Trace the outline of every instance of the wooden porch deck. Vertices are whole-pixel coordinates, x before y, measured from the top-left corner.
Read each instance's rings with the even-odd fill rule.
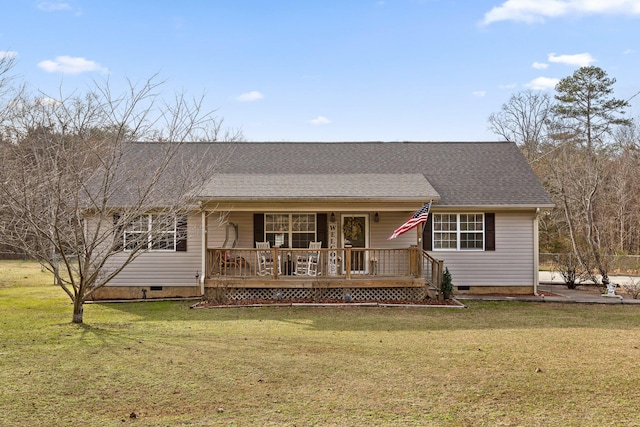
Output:
[[[295,288],[304,289],[373,288],[413,288],[429,286],[439,288],[439,278],[442,273],[442,262],[434,259],[417,247],[398,249],[354,248],[339,248],[305,249],[271,248],[267,250],[227,248],[212,248],[207,250],[205,288],[255,288],[274,289],[278,288],[291,289]]]

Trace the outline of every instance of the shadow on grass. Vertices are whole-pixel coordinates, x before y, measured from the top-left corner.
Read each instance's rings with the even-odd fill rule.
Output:
[[[162,301],[162,302],[101,303],[97,305],[110,310],[123,313],[134,322],[170,322],[175,321],[198,322],[251,322],[272,321],[298,325],[310,330],[329,331],[379,331],[412,330],[421,331],[501,329],[546,329],[589,328],[626,330],[640,328],[640,306],[610,306],[582,304],[538,303],[523,302],[481,301],[468,302],[467,309],[345,306],[299,307],[257,307],[190,309],[191,302]]]
[[[90,343],[100,344],[107,346],[115,343],[120,344],[130,344],[139,343],[141,339],[140,332],[134,328],[134,323],[104,322],[93,322],[89,321],[89,323],[75,324],[71,322],[59,324],[58,326],[69,329],[67,336],[74,336],[78,338],[78,342],[83,344]]]

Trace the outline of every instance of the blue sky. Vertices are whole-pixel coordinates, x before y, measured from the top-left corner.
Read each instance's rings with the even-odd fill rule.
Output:
[[[108,80],[116,89],[124,87],[125,80],[142,81],[157,73],[167,81],[162,90],[169,99],[176,90],[195,96],[206,94],[206,108],[215,110],[226,126],[242,130],[248,141],[447,141],[499,139],[486,129],[488,115],[499,110],[512,94],[527,89],[552,91],[556,82],[583,65],[597,65],[617,80],[614,96],[627,99],[640,91],[640,0],[290,0],[199,0],[101,0],[5,0],[0,17],[0,54],[16,56],[16,71],[33,88],[55,98],[58,93],[86,89],[91,80]],[[640,95],[633,99],[629,116],[640,120]]]

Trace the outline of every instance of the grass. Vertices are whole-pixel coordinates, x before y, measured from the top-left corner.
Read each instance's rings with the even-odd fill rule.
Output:
[[[31,261],[25,261],[21,260],[9,261],[4,260],[0,262],[0,289],[14,287],[18,286],[23,287],[39,287],[53,284],[53,276],[42,268],[38,263]]]
[[[50,277],[32,263],[0,262],[0,411],[3,426],[39,426],[84,425],[88,426],[333,425],[535,426],[540,425],[587,426],[640,426],[640,341],[640,307],[633,305],[596,305],[500,302],[469,302],[469,309],[361,308],[260,308],[190,310],[188,302],[163,302],[92,304],[85,306],[85,325],[71,325],[71,303],[61,290],[51,285]]]

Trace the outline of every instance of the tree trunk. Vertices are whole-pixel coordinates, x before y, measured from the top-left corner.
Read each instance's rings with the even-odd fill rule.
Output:
[[[77,296],[76,297],[73,303],[73,316],[72,323],[78,324],[82,324],[83,322],[83,299]]]

